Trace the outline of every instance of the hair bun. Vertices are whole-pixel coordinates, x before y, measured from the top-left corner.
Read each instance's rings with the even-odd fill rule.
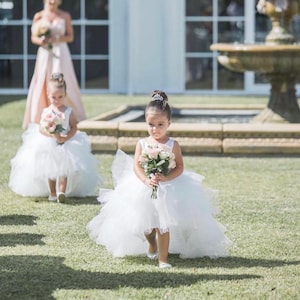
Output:
[[[164,99],[160,94],[157,93],[152,96],[152,101],[157,101],[155,100],[161,101],[165,100]]]
[[[62,82],[64,79],[64,75],[61,73],[54,73],[51,75],[51,79],[56,80],[60,82]]]

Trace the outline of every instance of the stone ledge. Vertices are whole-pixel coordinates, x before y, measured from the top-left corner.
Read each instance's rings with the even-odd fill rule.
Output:
[[[223,125],[221,124],[211,124],[191,123],[172,123],[170,126],[168,131],[170,136],[176,137],[203,138],[209,138],[222,139],[223,133]]]
[[[223,139],[223,153],[228,154],[300,154],[300,139],[260,139],[252,138],[250,139]]]
[[[85,132],[89,135],[94,136],[118,136],[119,128],[119,124],[115,122],[102,121],[98,121],[87,120],[79,122],[77,126],[79,131],[80,130]]]
[[[226,138],[285,138],[300,138],[300,124],[282,124],[260,123],[249,123],[245,124],[223,124],[223,137]]]
[[[300,124],[275,124],[263,123],[257,124],[253,123],[241,124],[202,124],[172,123],[169,129],[169,135],[180,143],[183,153],[188,154],[199,154],[203,153],[220,154],[300,154]],[[147,129],[145,123],[123,123],[89,120],[78,123],[78,129],[86,132],[90,136],[93,152],[114,152],[119,148],[126,152],[133,153],[138,139],[147,136]]]
[[[117,137],[103,136],[90,136],[90,138],[91,148],[93,152],[115,152],[118,148],[118,139]]]
[[[208,153],[222,153],[222,141],[218,139],[210,138],[188,138],[176,137],[172,137],[180,143],[183,153],[189,154]],[[130,153],[134,153],[136,144],[141,137],[120,137],[118,140],[118,148],[124,151]]]
[[[212,153],[218,153],[218,154],[222,153],[222,141],[221,139],[213,138],[202,138],[174,137],[179,143],[181,147],[183,153],[188,154]]]

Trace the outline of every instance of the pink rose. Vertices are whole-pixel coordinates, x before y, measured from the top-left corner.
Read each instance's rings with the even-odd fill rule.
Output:
[[[153,159],[157,159],[160,152],[160,149],[158,148],[150,148],[148,152],[148,154],[149,158]]]

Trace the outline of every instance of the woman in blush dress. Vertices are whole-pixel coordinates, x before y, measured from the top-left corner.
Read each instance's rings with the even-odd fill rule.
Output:
[[[23,123],[23,129],[27,128],[30,123],[39,123],[41,114],[44,108],[50,105],[47,95],[47,86],[48,80],[53,73],[63,73],[66,79],[66,83],[68,87],[68,96],[65,100],[65,105],[72,107],[77,121],[84,120],[86,117],[84,108],[82,103],[80,90],[75,73],[69,49],[67,43],[73,43],[74,35],[71,17],[69,13],[58,8],[61,3],[61,0],[44,0],[44,9],[38,12],[34,16],[31,31],[31,42],[39,46],[33,76],[30,85],[27,100]]]

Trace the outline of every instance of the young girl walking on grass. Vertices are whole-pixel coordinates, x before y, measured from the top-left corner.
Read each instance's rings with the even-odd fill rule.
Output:
[[[224,227],[215,220],[213,216],[217,211],[211,203],[216,194],[202,186],[203,176],[190,171],[184,171],[184,165],[180,146],[178,142],[167,135],[167,131],[171,123],[171,111],[166,93],[155,89],[145,110],[145,117],[149,136],[138,141],[133,159],[119,149],[112,166],[112,170],[115,188],[104,193],[100,192],[99,201],[104,204],[99,214],[91,220],[87,226],[90,237],[97,243],[105,246],[115,257],[122,257],[128,255],[145,255],[152,260],[158,259],[158,268],[171,268],[172,266],[168,261],[168,253],[177,253],[182,258],[192,258],[206,256],[214,258],[228,255],[228,247],[231,243],[224,233]]]
[[[10,188],[16,193],[23,196],[43,197],[48,195],[48,200],[52,201],[65,202],[65,196],[81,197],[94,195],[99,181],[99,177],[97,173],[97,159],[92,155],[90,144],[86,133],[77,130],[77,122],[72,108],[63,104],[66,96],[66,83],[62,73],[53,73],[48,83],[47,95],[51,104],[43,110],[39,124],[31,123],[22,136],[23,142],[16,155],[11,161],[11,172],[9,182]]]

